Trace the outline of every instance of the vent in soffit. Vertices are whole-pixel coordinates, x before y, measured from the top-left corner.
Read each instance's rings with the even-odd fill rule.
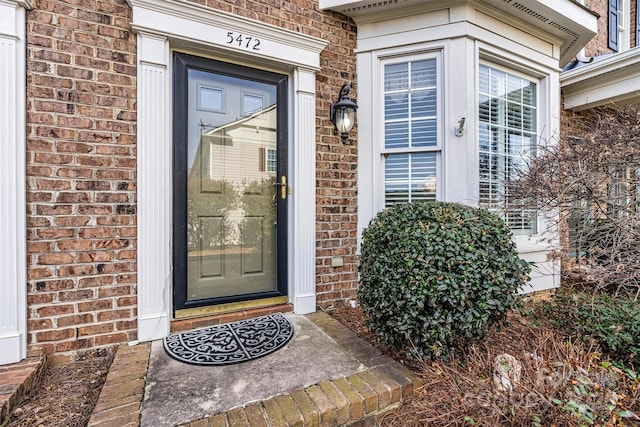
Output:
[[[513,0],[504,0],[504,2],[519,10],[536,19],[571,36],[572,42],[563,50],[563,54],[569,50],[576,42],[579,37],[577,33],[571,30],[564,26],[553,21],[541,14],[534,11],[530,8],[517,1]]]
[[[397,4],[397,3],[407,1],[405,0],[384,0],[373,3],[367,4],[355,7],[342,9],[341,12],[347,14],[350,12],[358,12],[367,10],[371,10],[380,7],[387,6]]]

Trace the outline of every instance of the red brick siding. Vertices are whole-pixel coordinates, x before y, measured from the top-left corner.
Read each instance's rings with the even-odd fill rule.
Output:
[[[635,47],[639,45],[636,37],[637,35],[637,19],[636,15],[637,11],[637,0],[631,0],[630,22],[631,36],[630,44],[631,42],[631,47]]]
[[[136,266],[135,141],[136,99],[135,38],[130,29],[130,9],[123,0],[80,0],[69,2],[54,0],[39,0],[27,17],[27,183],[28,247],[28,340],[31,350],[42,348],[48,351],[63,352],[136,339]]]
[[[340,87],[347,82],[354,83],[349,96],[357,102],[356,63],[354,50],[356,46],[356,27],[353,22],[338,14],[328,14],[324,27],[332,29],[333,33],[324,37],[330,42],[321,55],[321,71],[318,76],[316,85],[317,105],[317,130],[316,177],[317,181],[316,200],[316,280],[317,302],[323,308],[329,308],[335,305],[356,297],[357,281],[357,155],[357,129],[353,129],[346,144],[342,144],[340,137],[333,134],[333,126],[328,118],[330,103],[336,100]],[[332,257],[341,257],[344,263],[343,267],[331,267]]]
[[[599,16],[597,24],[598,33],[585,47],[585,54],[588,56],[593,56],[602,54],[612,52],[608,47],[608,0],[585,0],[585,6],[598,14]]]

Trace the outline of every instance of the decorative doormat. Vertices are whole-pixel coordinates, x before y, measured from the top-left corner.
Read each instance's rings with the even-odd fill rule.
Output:
[[[190,331],[169,335],[163,339],[165,351],[173,358],[186,363],[200,365],[227,365],[256,359],[269,354],[283,347],[293,337],[293,326],[280,312],[257,318]]]

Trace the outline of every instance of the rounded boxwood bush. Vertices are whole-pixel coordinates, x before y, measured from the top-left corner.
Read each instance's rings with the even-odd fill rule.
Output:
[[[385,343],[399,349],[407,349],[409,357],[442,357],[466,339],[482,338],[491,324],[504,318],[508,310],[517,306],[518,300],[517,290],[529,281],[530,265],[519,258],[509,229],[498,216],[488,211],[455,203],[439,202],[419,202],[395,205],[379,213],[363,232],[359,267],[360,283],[358,294],[367,326]]]

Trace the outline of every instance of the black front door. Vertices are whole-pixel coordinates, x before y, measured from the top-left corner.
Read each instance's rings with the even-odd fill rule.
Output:
[[[287,178],[287,76],[184,54],[175,53],[174,58],[174,305],[175,310],[286,295],[287,224],[286,220],[288,191]]]

